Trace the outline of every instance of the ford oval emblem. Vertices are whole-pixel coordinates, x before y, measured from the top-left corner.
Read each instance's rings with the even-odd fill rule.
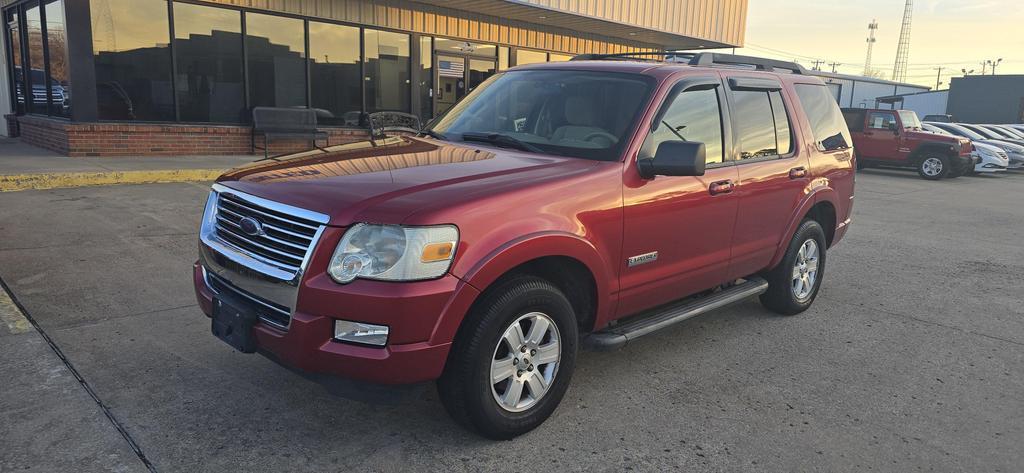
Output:
[[[249,217],[243,217],[239,222],[239,226],[242,231],[246,234],[252,236],[258,236],[264,233],[262,225],[259,221]]]

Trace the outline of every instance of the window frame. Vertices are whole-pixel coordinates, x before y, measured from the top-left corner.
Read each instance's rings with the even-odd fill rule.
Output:
[[[734,159],[735,145],[733,141],[733,130],[731,120],[731,116],[725,96],[721,89],[723,85],[720,77],[710,75],[687,76],[674,82],[659,105],[650,122],[646,124],[646,133],[636,155],[637,166],[641,159],[650,159],[641,154],[646,145],[647,140],[651,137],[657,125],[668,111],[676,99],[683,93],[690,91],[702,90],[706,88],[715,90],[719,108],[722,143],[722,163],[706,163],[706,169],[713,169],[732,166],[736,164]]]
[[[755,164],[770,161],[791,159],[797,156],[798,145],[792,111],[792,105],[785,91],[785,87],[782,82],[774,78],[735,75],[725,77],[726,93],[730,107],[734,107],[738,103],[733,91],[749,91],[765,93],[772,116],[772,125],[775,132],[777,145],[779,131],[777,127],[774,108],[771,103],[770,92],[778,92],[782,101],[786,118],[789,124],[790,146],[789,153],[770,155],[746,159],[740,159],[739,154],[742,148],[742,138],[737,133],[734,137],[732,158],[735,165]],[[734,117],[732,125],[734,130],[739,130],[738,117]]]

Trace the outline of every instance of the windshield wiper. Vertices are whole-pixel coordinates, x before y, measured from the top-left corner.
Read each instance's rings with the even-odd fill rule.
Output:
[[[512,136],[495,133],[464,133],[462,136],[464,141],[472,141],[488,143],[503,147],[513,148],[523,151],[538,153],[543,153],[543,150],[534,145],[520,140]]]
[[[448,138],[444,135],[438,132],[434,131],[430,129],[421,129],[418,134],[420,135],[424,135],[443,141],[448,141]]]

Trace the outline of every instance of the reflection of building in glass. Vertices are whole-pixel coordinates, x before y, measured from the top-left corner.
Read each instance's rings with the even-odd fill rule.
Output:
[[[231,142],[209,147],[212,153],[238,152],[245,131],[228,131],[223,125],[247,129],[255,106],[308,107],[317,110],[319,125],[338,129],[332,135],[352,139],[366,135],[342,128],[366,128],[365,114],[380,111],[398,111],[418,115],[425,122],[443,112],[495,73],[525,63],[565,60],[576,54],[734,46],[741,44],[745,0],[732,0],[698,8],[687,0],[666,0],[660,13],[639,20],[618,13],[651,7],[642,0],[594,0],[586,7],[564,2],[509,2],[498,0],[425,0],[414,2],[384,2],[380,0],[345,0],[285,2],[250,0],[2,0],[7,44],[12,52],[6,58],[8,82],[1,86],[10,94],[20,126],[53,128],[36,119],[65,118],[56,129],[111,121],[132,123],[133,127],[117,130],[119,150],[136,146],[144,152],[175,154],[176,138],[148,147],[143,141],[158,136],[191,137],[198,125],[213,125],[202,131],[228,135]],[[72,154],[109,154],[117,149],[90,149],[58,150]],[[43,71],[43,79],[33,82],[32,74],[14,75],[14,69]],[[114,132],[89,126],[88,133]],[[90,37],[92,45],[70,44]],[[76,140],[56,140],[72,147]],[[96,136],[91,143],[112,141]]]

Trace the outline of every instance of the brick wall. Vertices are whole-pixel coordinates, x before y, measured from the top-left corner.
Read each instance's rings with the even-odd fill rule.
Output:
[[[76,123],[34,116],[19,116],[18,120],[22,141],[69,156],[86,156],[207,155],[242,155],[251,153],[250,127],[234,126],[155,124]],[[364,140],[368,138],[366,130],[339,128],[322,128],[330,134],[330,144],[340,144]],[[270,154],[278,154],[309,149],[309,142],[300,140],[278,140],[271,143]],[[263,147],[262,139],[257,139],[257,145]],[[324,146],[324,142],[320,140],[319,145]]]

